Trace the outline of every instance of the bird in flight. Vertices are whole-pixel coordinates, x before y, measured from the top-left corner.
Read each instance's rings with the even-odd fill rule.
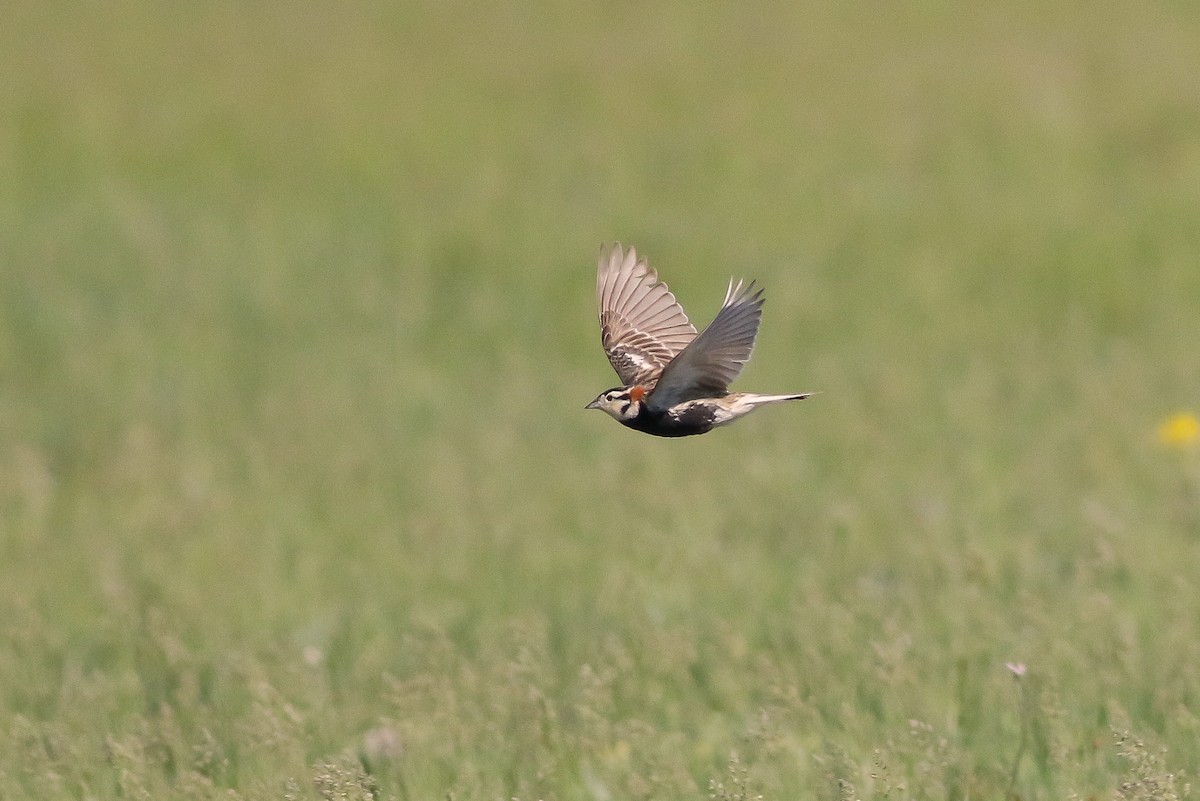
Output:
[[[812,393],[774,395],[732,392],[727,389],[751,357],[761,318],[763,292],[754,285],[731,281],[720,311],[707,328],[699,334],[669,289],[632,246],[625,252],[619,243],[600,250],[597,277],[597,294],[603,347],[622,384],[599,395],[584,408],[603,410],[625,426],[654,436],[677,437],[701,434],[742,417],[762,405],[806,398]]]

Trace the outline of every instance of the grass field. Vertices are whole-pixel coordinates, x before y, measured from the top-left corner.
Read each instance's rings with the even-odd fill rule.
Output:
[[[1172,414],[1200,415],[1200,8],[1186,3],[800,4],[572,4],[16,2],[0,27],[0,773],[0,798],[77,799],[787,799],[1181,799],[1200,767],[1200,447],[1184,421],[1164,440],[1158,429]],[[712,318],[730,274],[760,279],[769,294],[760,342],[738,389],[821,394],[698,438],[670,442],[634,434],[582,405],[616,381],[600,350],[594,307],[594,259],[602,240],[636,243],[700,324]]]

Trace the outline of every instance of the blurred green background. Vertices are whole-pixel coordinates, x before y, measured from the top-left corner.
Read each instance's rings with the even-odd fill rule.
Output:
[[[1185,3],[609,4],[17,2],[0,27],[0,729],[0,796],[19,798],[823,798],[1175,797],[1200,765],[1200,451],[1185,423],[1200,407],[1200,8]],[[759,279],[769,295],[760,341],[738,389],[822,394],[699,438],[666,442],[630,432],[581,406],[614,381],[595,330],[594,260],[601,241],[635,243],[701,325],[714,314],[729,275]],[[1156,431],[1174,413],[1186,415],[1174,438]]]

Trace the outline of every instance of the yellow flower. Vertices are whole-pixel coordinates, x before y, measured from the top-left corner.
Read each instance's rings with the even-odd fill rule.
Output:
[[[1200,420],[1195,416],[1185,411],[1171,416],[1161,423],[1158,428],[1158,435],[1161,443],[1170,447],[1182,447],[1193,446],[1200,443]]]

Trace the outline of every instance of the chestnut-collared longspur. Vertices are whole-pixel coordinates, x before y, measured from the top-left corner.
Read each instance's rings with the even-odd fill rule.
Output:
[[[603,348],[623,385],[603,392],[585,408],[603,410],[623,425],[654,436],[677,437],[700,434],[740,418],[762,405],[806,398],[812,393],[775,395],[728,392],[728,388],[751,356],[761,318],[763,292],[754,285],[731,281],[721,308],[709,326],[699,334],[666,285],[631,246],[626,252],[619,243],[601,249],[598,263],[597,292]]]

